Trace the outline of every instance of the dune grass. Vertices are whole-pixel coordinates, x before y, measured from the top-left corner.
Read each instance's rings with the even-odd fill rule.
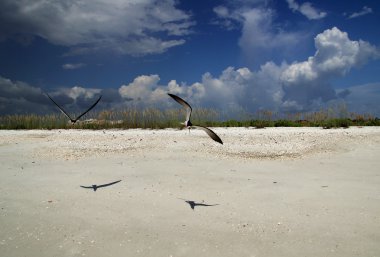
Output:
[[[0,116],[0,129],[69,129],[73,128],[78,129],[99,129],[118,128],[122,129],[137,128],[155,129],[172,128],[181,127],[180,122],[184,122],[185,112],[180,109],[175,109],[161,110],[152,108],[140,109],[130,109],[126,110],[94,112],[86,115],[74,125],[62,114],[37,115],[33,114],[21,115],[10,115]],[[192,121],[197,124],[210,126],[215,125],[218,118],[218,113],[214,110],[201,108],[193,112],[192,117]]]
[[[141,109],[133,108],[122,110],[105,110],[98,112],[92,112],[84,116],[82,120],[73,125],[68,120],[63,114],[57,114],[37,115],[33,114],[23,115],[8,115],[0,116],[0,129],[108,129],[112,128],[119,129],[140,128],[149,129],[180,128],[185,116],[185,111],[182,109],[171,109],[163,110],[152,108]],[[258,128],[273,127],[322,127],[327,129],[332,128],[346,128],[350,126],[380,126],[380,120],[370,115],[363,115],[345,112],[343,116],[342,113],[334,112],[330,109],[322,110],[317,112],[307,113],[280,114],[266,110],[261,110],[254,114],[245,114],[240,116],[244,119],[237,120],[223,118],[224,114],[214,109],[198,108],[192,112],[192,121],[194,124],[212,127],[254,127]]]

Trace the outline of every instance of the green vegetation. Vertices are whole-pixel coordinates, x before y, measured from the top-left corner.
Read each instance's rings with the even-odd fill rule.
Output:
[[[127,110],[110,111],[92,112],[83,117],[82,120],[73,125],[68,120],[63,114],[45,115],[10,115],[0,116],[0,129],[67,129],[71,128],[80,129],[101,129],[118,128],[122,129],[137,128],[155,129],[170,128],[179,128],[184,119],[185,113],[184,109],[175,109],[161,110],[152,108],[148,108],[140,110],[136,108],[126,109]],[[335,128],[347,128],[350,126],[380,126],[380,119],[374,117],[370,115],[363,115],[352,113],[348,113],[344,108],[340,107],[309,113],[301,113],[282,115],[266,110],[259,111],[253,115],[246,114],[242,115],[240,120],[228,120],[223,118],[221,113],[212,109],[205,109],[199,108],[193,111],[192,118],[192,122],[195,124],[212,127],[254,127],[258,128],[273,127],[322,127],[326,129]]]

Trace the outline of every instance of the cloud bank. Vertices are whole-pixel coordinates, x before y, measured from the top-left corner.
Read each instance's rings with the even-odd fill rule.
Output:
[[[36,0],[2,0],[0,4],[0,41],[12,37],[22,35],[32,37],[38,36],[45,39],[51,43],[57,45],[69,47],[71,55],[86,54],[102,51],[125,55],[140,55],[161,53],[172,47],[184,44],[186,40],[182,37],[191,33],[191,27],[195,24],[190,15],[177,8],[174,0],[147,0],[137,1],[133,0],[117,1],[98,0],[88,1],[74,1],[58,0],[54,1]]]
[[[253,113],[261,109],[276,111],[280,113],[293,112],[305,112],[317,110],[332,101],[346,99],[349,103],[349,107],[361,111],[378,103],[380,96],[376,86],[366,87],[361,92],[360,87],[343,90],[335,90],[331,84],[332,80],[345,76],[352,68],[359,68],[373,59],[378,59],[380,55],[379,49],[365,41],[360,40],[356,41],[349,38],[347,33],[333,27],[322,32],[315,37],[315,54],[300,62],[277,64],[273,62],[268,62],[255,71],[245,67],[241,68],[228,67],[217,77],[207,72],[202,77],[200,81],[190,85],[172,80],[165,84],[160,84],[160,77],[156,74],[138,76],[130,84],[122,85],[116,89],[90,89],[79,86],[58,89],[50,93],[60,102],[69,106],[86,107],[99,93],[105,96],[99,104],[100,108],[126,108],[130,106],[147,107],[153,106],[157,108],[179,107],[166,96],[168,92],[180,95],[196,106],[210,107],[222,110],[242,110]],[[52,107],[50,102],[41,94],[41,90],[21,82],[13,82],[4,78],[0,78],[0,113],[16,113],[28,111],[33,106],[44,105],[38,110],[45,110]],[[364,104],[367,94],[374,94],[368,98],[371,102]],[[380,108],[374,108],[377,112]]]

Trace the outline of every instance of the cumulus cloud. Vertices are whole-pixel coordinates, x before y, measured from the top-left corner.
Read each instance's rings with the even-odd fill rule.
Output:
[[[190,15],[177,8],[174,0],[150,0],[136,1],[132,0],[118,1],[97,0],[91,1],[71,1],[59,0],[55,1],[33,0],[5,0],[0,2],[0,39],[21,35],[29,35],[41,37],[53,44],[70,47],[70,54],[86,54],[101,51],[111,51],[119,54],[138,55],[161,53],[172,47],[186,43],[182,36],[189,34],[194,23],[191,19]]]
[[[80,98],[85,99],[91,99],[93,98],[97,95],[101,93],[101,89],[87,88],[86,88],[79,86],[73,86],[75,87],[67,88],[61,88],[57,90],[52,94],[59,94],[64,95],[74,100],[75,101]]]
[[[179,84],[174,79],[165,84],[159,84],[160,79],[158,75],[140,76],[128,85],[122,85],[119,89],[119,93],[129,105],[138,106],[174,107],[177,105],[166,96],[168,92],[178,95],[188,100],[194,106],[199,106],[213,108],[226,111],[235,110],[240,110],[251,111],[261,109],[273,109],[278,108],[281,104],[283,93],[279,79],[282,72],[286,67],[286,65],[277,66],[273,63],[267,63],[261,67],[260,71],[253,72],[247,68],[239,68],[229,67],[224,70],[219,76],[215,77],[210,73],[206,73],[202,76],[201,81],[189,85]]]
[[[203,87],[198,83],[188,86],[184,84],[183,85],[179,85],[176,80],[172,80],[166,85],[159,85],[160,77],[156,74],[154,75],[143,75],[138,77],[134,79],[134,81],[127,85],[122,85],[119,89],[119,93],[122,98],[135,106],[144,106],[167,107],[172,105],[167,100],[167,93],[169,92],[187,97],[192,97],[194,96],[198,99],[204,96]]]
[[[316,36],[315,40],[316,54],[305,61],[291,65],[283,75],[284,81],[291,83],[299,81],[303,81],[308,82],[316,79],[320,77],[343,76],[352,68],[362,65],[372,58],[374,59],[379,58],[379,51],[376,47],[371,45],[367,42],[361,40],[355,41],[350,40],[347,33],[342,31],[335,27],[333,27]]]
[[[172,101],[168,101],[167,92],[179,95],[187,99],[194,105],[201,105],[205,107],[219,108],[224,109],[241,103],[247,99],[246,93],[251,95],[250,86],[254,79],[254,74],[247,68],[236,69],[231,66],[224,70],[220,76],[215,78],[209,73],[205,73],[202,77],[201,82],[197,82],[191,85],[184,84],[180,85],[173,79],[168,84],[164,85],[159,84],[160,79],[158,75],[140,76],[136,78],[133,82],[128,85],[123,85],[119,88],[119,92],[122,97],[134,104],[142,103],[145,107],[154,104],[158,104],[162,106],[173,106]]]
[[[310,2],[305,2],[302,4],[301,5],[299,4],[294,0],[287,0],[289,8],[294,12],[298,11],[310,20],[322,19],[322,18],[326,17],[327,13],[322,11],[320,11],[314,7],[312,5]]]
[[[247,68],[240,68],[236,69],[232,67],[225,69],[219,77],[213,77],[211,74],[207,73],[203,75],[201,84],[203,88],[204,94],[197,97],[201,97],[201,99],[195,99],[195,101],[200,102],[204,105],[210,107],[216,107],[223,110],[233,109],[243,109],[247,111],[251,111],[261,109],[276,109],[283,93],[278,80],[282,68],[272,63],[266,63],[258,72],[254,72]]]
[[[87,66],[83,63],[66,63],[68,64],[63,64],[62,67],[63,69],[70,70],[78,69]]]
[[[295,63],[286,68],[281,75],[281,80],[285,94],[284,100],[292,103],[299,108],[304,109],[312,105],[313,101],[320,101],[324,102],[336,98],[336,93],[330,84],[331,79],[344,76],[354,67],[359,67],[373,58],[379,58],[379,50],[367,42],[361,40],[357,41],[353,41],[349,39],[347,33],[341,31],[335,27],[334,28],[326,30],[315,38],[315,42],[316,52],[314,56],[309,57],[307,61]]]
[[[362,10],[358,12],[355,12],[348,16],[349,19],[355,18],[369,14],[373,12],[372,8],[365,6],[363,6]]]
[[[132,100],[144,101],[147,103],[152,101],[151,97],[153,92],[156,90],[157,84],[160,79],[158,75],[143,75],[134,79],[134,81],[128,85],[122,85],[119,90],[121,97],[126,98]]]

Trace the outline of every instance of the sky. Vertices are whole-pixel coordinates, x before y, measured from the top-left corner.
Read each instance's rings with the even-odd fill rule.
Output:
[[[269,110],[281,113],[311,112],[343,103],[350,112],[371,114],[380,118],[380,1],[370,0],[353,1],[339,0],[334,1],[268,0],[106,0],[1,0],[0,5],[0,115],[35,113],[39,114],[59,112],[43,92],[49,93],[56,101],[72,112],[86,108],[102,95],[97,109],[147,108],[178,108],[177,104],[168,96],[168,92],[181,96],[195,107],[212,108],[226,112],[242,112],[254,113],[261,110]]]

